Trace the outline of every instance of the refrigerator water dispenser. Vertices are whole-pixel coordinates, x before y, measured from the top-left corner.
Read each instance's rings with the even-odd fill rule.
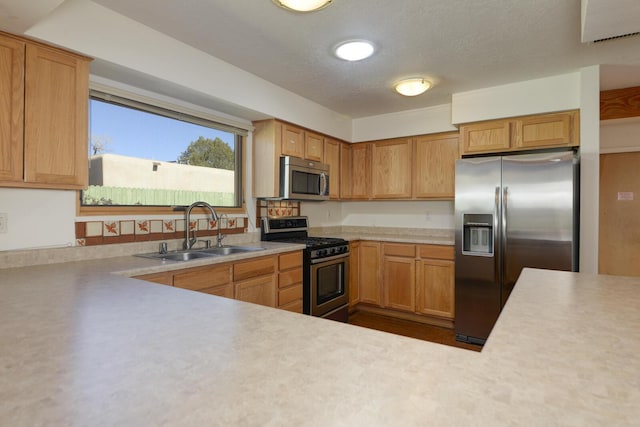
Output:
[[[467,255],[484,256],[493,256],[494,251],[493,236],[493,215],[489,214],[463,214],[463,237],[462,241],[463,245],[463,254]]]

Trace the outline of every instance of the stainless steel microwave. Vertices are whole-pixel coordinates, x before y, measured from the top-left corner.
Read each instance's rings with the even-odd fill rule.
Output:
[[[318,162],[311,161],[289,156],[284,156],[280,158],[280,197],[285,199],[304,200],[328,200],[330,180],[329,175],[329,166]]]

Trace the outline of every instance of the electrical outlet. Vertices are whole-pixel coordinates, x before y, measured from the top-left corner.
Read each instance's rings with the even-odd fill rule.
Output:
[[[7,233],[7,213],[0,213],[0,233]]]

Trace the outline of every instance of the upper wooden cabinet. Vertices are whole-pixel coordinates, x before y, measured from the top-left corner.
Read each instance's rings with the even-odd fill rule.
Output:
[[[352,148],[350,143],[341,143],[340,148],[340,199],[350,199],[352,196]]]
[[[3,103],[0,109],[0,181],[5,184],[11,182],[23,182],[23,146],[24,112],[24,82],[25,60],[25,42],[0,35],[0,93],[2,93]]]
[[[330,180],[329,193],[330,199],[340,199],[341,179],[341,164],[340,160],[341,148],[341,144],[339,141],[327,138],[324,142],[324,163],[329,165],[329,174]]]
[[[321,162],[323,161],[324,149],[324,137],[321,135],[307,131],[305,131],[305,159]]]
[[[253,141],[253,196],[257,198],[279,197],[279,164],[281,156],[291,156],[319,162],[326,162],[331,164],[330,177],[330,197],[337,199],[339,196],[341,176],[340,159],[340,147],[335,145],[341,142],[293,125],[273,119],[254,122]],[[325,161],[325,149],[331,158]],[[329,147],[325,148],[325,138],[328,142]]]
[[[460,136],[462,143],[462,154],[469,154],[504,151],[510,149],[512,122],[509,120],[497,120],[499,121],[484,122],[464,125],[460,127]]]
[[[351,199],[369,199],[371,195],[371,145],[368,143],[359,143],[351,146]]]
[[[414,143],[414,153],[413,157],[415,164],[413,170],[413,196],[418,199],[439,198],[455,198],[455,162],[459,157],[459,133],[451,133],[428,135],[416,137]]]
[[[280,145],[281,145],[281,151],[282,155],[286,155],[304,158],[305,154],[305,137],[304,130],[298,127],[285,123],[281,125],[282,129]]]
[[[412,140],[408,138],[371,142],[371,194],[373,198],[382,199],[404,198],[406,199],[411,198],[412,185],[411,182],[412,177],[413,151],[413,147]]]
[[[86,188],[88,177],[88,94],[89,58],[2,33],[0,37],[0,87],[3,94],[9,94],[6,105],[0,113],[0,151],[2,155],[0,162],[0,186],[72,189]]]
[[[554,147],[575,146],[579,145],[579,128],[578,111],[570,112],[549,114],[524,117],[515,121],[514,145],[516,149],[525,149]]]
[[[461,150],[463,154],[475,154],[497,152],[505,152],[531,149],[579,146],[579,111],[568,111],[556,113],[519,117],[460,125]]]

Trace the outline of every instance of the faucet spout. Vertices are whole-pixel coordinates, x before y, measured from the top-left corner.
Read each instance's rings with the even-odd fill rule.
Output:
[[[185,211],[185,235],[184,248],[188,250],[194,246],[197,241],[196,230],[193,230],[193,237],[191,237],[191,233],[190,218],[192,209],[196,207],[203,207],[209,210],[213,221],[218,221],[218,216],[214,209],[211,205],[206,202],[202,201],[197,201],[188,206]]]

